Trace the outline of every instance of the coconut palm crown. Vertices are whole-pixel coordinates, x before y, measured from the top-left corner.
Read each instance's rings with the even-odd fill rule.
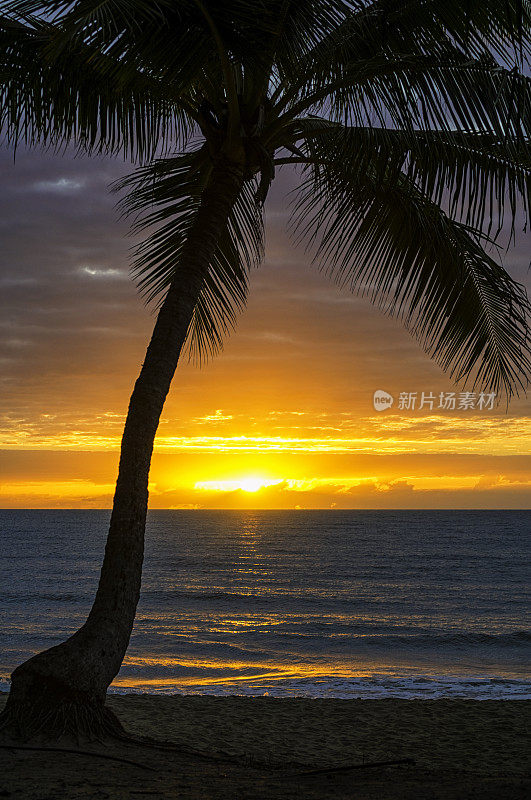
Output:
[[[528,217],[530,178],[530,80],[522,73],[530,52],[528,0],[298,0],[78,0],[74,2],[14,0],[0,4],[0,127],[11,146],[77,147],[85,152],[121,155],[137,168],[116,187],[123,193],[123,207],[146,237],[135,253],[133,270],[142,291],[160,307],[154,333],[132,396],[124,434],[110,533],[96,601],[85,625],[65,643],[36,656],[15,670],[5,720],[30,725],[38,706],[47,724],[64,722],[65,700],[100,713],[106,688],[119,669],[129,639],[139,594],[150,458],[160,415],[180,355],[186,344],[198,358],[218,350],[247,298],[249,270],[263,258],[263,206],[278,169],[290,164],[300,178],[292,202],[292,229],[331,278],[400,318],[429,354],[453,377],[508,396],[526,386],[530,369],[526,294],[499,263],[494,245],[498,236]]]

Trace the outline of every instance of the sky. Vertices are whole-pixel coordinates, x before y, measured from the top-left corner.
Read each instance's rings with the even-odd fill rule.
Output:
[[[286,167],[275,183],[266,208],[266,259],[252,275],[249,303],[221,354],[200,367],[184,359],[177,370],[156,440],[150,482],[150,508],[377,508],[526,508],[531,504],[530,398],[520,397],[507,406],[495,399],[462,396],[467,387],[455,386],[396,320],[385,317],[367,301],[338,288],[320,273],[302,247],[296,247],[288,234],[289,196],[297,177]],[[0,340],[0,508],[110,508],[122,429],[129,397],[154,323],[154,309],[145,306],[129,274],[130,239],[127,221],[120,218],[107,186],[132,168],[117,158],[78,158],[39,151],[13,153],[0,149]],[[529,239],[519,229],[515,247],[502,258],[512,276],[528,284]],[[376,411],[373,401],[374,392],[391,394],[393,405]],[[455,409],[447,397],[455,392]]]

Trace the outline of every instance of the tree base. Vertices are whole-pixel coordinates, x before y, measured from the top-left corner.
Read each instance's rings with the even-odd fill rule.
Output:
[[[27,741],[37,739],[46,741],[64,738],[73,738],[77,741],[102,741],[109,738],[123,738],[127,735],[117,716],[105,704],[105,696],[91,696],[84,692],[77,691],[48,676],[25,674],[14,676],[12,686],[4,711],[0,715],[0,737],[18,741]]]

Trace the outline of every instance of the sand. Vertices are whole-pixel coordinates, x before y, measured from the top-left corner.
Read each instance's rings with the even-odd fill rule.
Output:
[[[132,760],[153,770],[88,756],[57,753],[0,750],[0,797],[46,800],[65,798],[110,798],[120,800],[150,798],[235,798],[355,798],[359,800],[478,798],[509,800],[530,797],[529,765],[531,701],[403,700],[323,700],[193,696],[113,695],[108,701],[131,733],[169,740],[217,757],[217,761],[127,744],[89,745],[84,748]],[[339,765],[407,758],[415,758],[416,766],[402,766],[349,772],[302,775],[307,770]]]

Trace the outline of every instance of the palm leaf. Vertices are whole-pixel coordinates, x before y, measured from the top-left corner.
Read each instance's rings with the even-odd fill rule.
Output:
[[[196,125],[178,94],[172,95],[163,84],[148,73],[118,62],[93,46],[72,40],[65,44],[62,31],[49,23],[35,20],[24,25],[2,16],[0,20],[0,125],[8,139],[16,143],[21,140],[30,145],[41,144],[59,147],[71,141],[89,152],[122,153],[142,161],[170,141],[185,141]],[[59,41],[62,45],[55,51]]]
[[[132,270],[140,290],[148,301],[161,301],[170,283],[180,268],[181,254],[200,202],[202,189],[209,176],[211,165],[205,149],[201,148],[189,153],[155,161],[115,184],[115,191],[128,191],[121,203],[124,212],[134,217],[133,232],[148,231],[148,235],[135,250]],[[261,207],[255,199],[256,183],[249,182],[244,187],[236,202],[212,260],[188,332],[188,343],[191,356],[198,360],[221,349],[225,335],[234,327],[237,315],[246,302],[250,269],[261,262],[263,254],[263,225]]]
[[[292,119],[304,113],[324,111],[329,119],[356,126],[387,127],[414,130],[456,130],[493,132],[502,137],[529,135],[531,131],[531,81],[520,73],[503,69],[490,57],[473,61],[455,53],[451,58],[439,59],[424,55],[400,56],[386,54],[348,64],[336,75],[329,76],[321,82],[307,83],[303,93],[290,106],[285,116]]]
[[[485,239],[478,230],[449,217],[402,172],[400,161],[392,166],[387,158],[361,164],[345,160],[341,134],[336,132],[336,148],[326,147],[326,158],[315,149],[310,163],[305,166],[306,177],[295,207],[294,222],[300,236],[307,238],[323,268],[336,282],[366,296],[387,313],[399,317],[435,360],[458,381],[472,374],[476,384],[511,395],[514,389],[526,385],[531,364],[528,337],[529,304],[525,292],[481,246]]]
[[[527,225],[531,200],[531,155],[527,141],[500,138],[488,133],[469,133],[461,131],[408,131],[393,129],[344,127],[317,116],[297,121],[291,128],[291,143],[303,148],[309,159],[325,161],[330,155],[334,161],[343,160],[348,163],[351,171],[362,174],[373,169],[376,163],[382,175],[404,173],[423,195],[446,208],[450,217],[459,219],[469,226],[483,231],[489,236],[498,234],[507,222],[513,228],[517,214],[523,213]]]
[[[397,61],[401,57],[424,56],[435,59],[464,56],[467,60],[480,58],[494,54],[505,64],[512,66],[518,58],[521,62],[531,51],[529,35],[530,21],[530,6],[528,0],[510,0],[500,3],[495,0],[469,0],[465,3],[455,0],[409,0],[392,4],[385,0],[368,1],[354,0],[345,11],[341,22],[330,29],[323,29],[323,35],[291,65],[292,71],[287,82],[288,96],[293,97],[298,92],[307,91],[310,83],[314,88],[336,82],[348,66],[381,57]]]

